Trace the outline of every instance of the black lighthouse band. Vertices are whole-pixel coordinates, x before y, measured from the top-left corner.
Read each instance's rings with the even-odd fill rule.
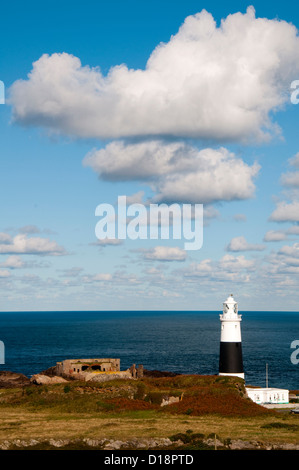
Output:
[[[219,368],[219,373],[234,374],[244,373],[243,367],[242,348],[242,342],[220,342]]]

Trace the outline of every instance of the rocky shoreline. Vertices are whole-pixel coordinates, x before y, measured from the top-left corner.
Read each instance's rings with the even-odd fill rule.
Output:
[[[181,440],[174,441],[168,438],[133,438],[126,441],[107,439],[95,439],[86,438],[82,439],[58,439],[40,440],[36,439],[26,440],[17,439],[11,440],[5,440],[0,443],[0,450],[19,450],[40,448],[55,449],[82,448],[88,449],[109,451],[113,450],[168,450],[166,449],[178,450],[188,449]],[[202,449],[219,450],[299,450],[299,444],[281,443],[282,444],[263,443],[256,441],[231,440],[230,442],[223,442],[218,439],[208,438],[201,441]]]
[[[57,376],[55,372],[56,368],[51,366],[50,368],[39,373],[31,376],[30,378],[21,373],[18,373],[10,371],[0,371],[0,389],[7,388],[20,388],[25,387],[31,385],[45,385],[50,384],[67,382],[74,379],[67,378],[65,377]],[[154,371],[144,370],[144,376],[147,377],[157,378],[166,377],[174,377],[181,374],[171,372],[152,370]],[[111,380],[113,376],[109,375],[109,380]]]

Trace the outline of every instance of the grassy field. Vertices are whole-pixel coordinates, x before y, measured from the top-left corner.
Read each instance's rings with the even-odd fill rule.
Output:
[[[215,376],[178,376],[173,378],[110,381],[102,384],[74,382],[45,386],[34,385],[20,389],[0,389],[0,442],[17,439],[26,440],[36,439],[40,441],[52,439],[118,439],[124,441],[131,438],[169,438],[177,434],[200,434],[206,437],[217,434],[221,440],[236,439],[275,443],[299,443],[299,418],[286,412],[279,412],[265,409],[245,397],[244,381],[234,378],[222,378]],[[179,398],[179,402],[161,407],[161,400],[173,395]]]

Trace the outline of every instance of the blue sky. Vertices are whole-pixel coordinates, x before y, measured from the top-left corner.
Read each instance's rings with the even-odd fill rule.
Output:
[[[1,165],[0,279],[1,310],[112,310],[116,309],[183,310],[219,309],[229,293],[233,292],[242,310],[298,310],[299,240],[299,220],[298,135],[299,107],[290,103],[290,83],[299,78],[299,38],[292,25],[299,29],[299,6],[290,2],[254,2],[255,15],[248,2],[165,1],[63,2],[15,2],[2,6],[3,22],[0,33],[0,79],[5,83],[7,103],[0,106]],[[176,202],[205,204],[204,245],[199,251],[184,251],[184,240],[126,240],[122,243],[100,246],[95,236],[95,209],[100,202],[114,204],[120,194],[145,203],[157,196],[162,203],[170,197]],[[92,163],[86,164],[86,155],[92,155]]]

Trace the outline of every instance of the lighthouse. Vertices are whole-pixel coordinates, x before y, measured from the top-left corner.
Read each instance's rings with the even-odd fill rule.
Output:
[[[223,314],[220,314],[221,328],[220,350],[219,363],[219,375],[224,376],[237,376],[244,379],[243,361],[242,354],[241,329],[240,325],[241,321],[241,315],[238,314],[238,305],[231,294],[223,304]]]

